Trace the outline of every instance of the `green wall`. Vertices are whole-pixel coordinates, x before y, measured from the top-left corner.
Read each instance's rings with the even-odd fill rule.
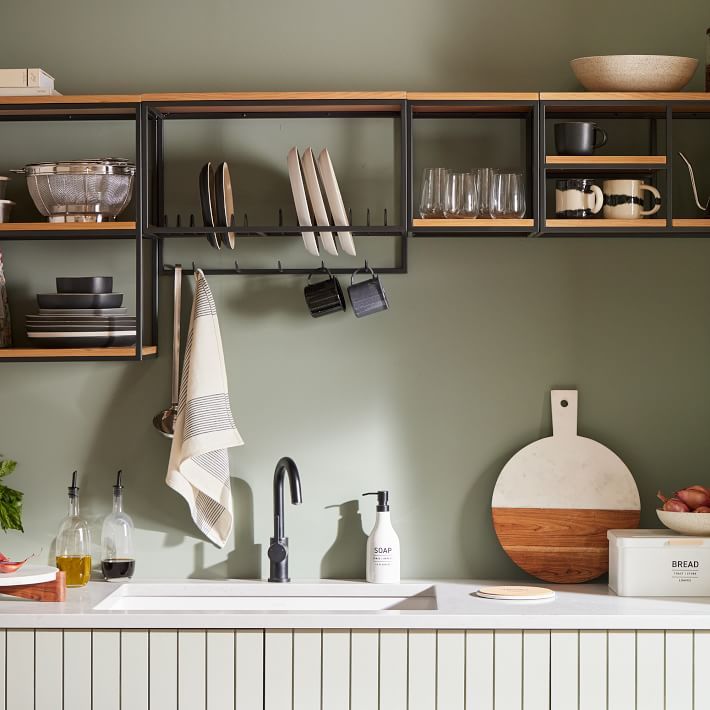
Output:
[[[402,572],[407,577],[510,577],[517,574],[490,531],[489,504],[494,480],[506,460],[521,446],[549,432],[549,388],[574,385],[580,389],[580,431],[612,447],[628,463],[642,491],[644,525],[655,525],[654,491],[708,480],[710,405],[710,243],[701,239],[413,240],[409,275],[385,278],[393,310],[361,321],[351,316],[309,319],[302,302],[303,279],[211,277],[220,315],[234,412],[246,446],[231,453],[237,521],[235,541],[222,552],[200,539],[181,499],[163,484],[169,444],[152,429],[151,418],[169,402],[169,279],[161,280],[161,358],[143,363],[0,364],[0,452],[21,461],[12,483],[26,492],[24,536],[10,532],[0,548],[12,555],[51,549],[71,471],[79,468],[85,510],[96,522],[107,511],[115,469],[127,472],[127,505],[139,528],[139,576],[253,576],[265,573],[265,549],[271,529],[271,476],[281,455],[292,455],[302,472],[304,506],[287,510],[294,578],[362,575],[364,534],[372,526],[374,505],[352,503],[366,490],[390,488],[394,521],[403,543]],[[601,2],[590,4],[586,15],[567,1],[402,2],[220,2],[182,3],[154,0],[99,3],[80,0],[57,4],[26,0],[7,3],[0,31],[0,66],[42,66],[55,75],[63,93],[178,90],[303,89],[562,90],[576,88],[566,60],[592,53],[641,52],[702,56],[710,13],[705,2]],[[350,138],[278,122],[248,135],[197,135],[199,150],[175,133],[175,160],[182,171],[173,188],[177,208],[194,199],[194,167],[204,158],[233,160],[287,194],[282,145],[332,144],[346,191],[380,206],[393,204],[386,177],[394,161],[388,124]],[[130,243],[2,243],[14,312],[20,325],[35,292],[51,289],[55,274],[113,273],[123,289],[133,279]],[[26,127],[2,128],[0,171],[46,155],[86,155],[104,145],[102,130],[85,125],[64,129],[40,124],[29,142],[18,139]],[[217,263],[204,245],[182,243],[179,258]],[[118,150],[131,143],[125,126],[114,126],[105,141]],[[258,188],[245,184],[245,200],[261,207]],[[296,245],[268,258],[295,253]],[[269,132],[293,131],[278,140]],[[699,71],[691,88],[703,87]]]

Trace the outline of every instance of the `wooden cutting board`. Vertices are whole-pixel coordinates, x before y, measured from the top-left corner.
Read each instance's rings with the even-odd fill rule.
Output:
[[[608,571],[608,529],[636,528],[639,524],[640,502],[638,490],[630,471],[617,455],[600,443],[577,435],[578,394],[576,390],[552,390],[551,395],[553,435],[526,446],[512,457],[500,473],[492,496],[492,516],[496,534],[505,552],[521,568],[533,576],[549,582],[576,583],[594,579]]]

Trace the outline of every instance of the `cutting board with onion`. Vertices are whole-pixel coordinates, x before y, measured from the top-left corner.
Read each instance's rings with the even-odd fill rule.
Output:
[[[606,446],[577,434],[578,394],[576,390],[552,390],[551,395],[553,434],[523,448],[510,459],[498,477],[492,497],[492,517],[496,534],[504,550],[515,564],[530,574],[547,582],[576,583],[594,579],[608,571],[608,529],[638,528],[640,516],[640,498],[633,476],[621,459]]]

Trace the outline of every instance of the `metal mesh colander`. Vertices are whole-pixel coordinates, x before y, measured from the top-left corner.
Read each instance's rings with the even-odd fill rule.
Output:
[[[90,221],[103,221],[113,219],[125,208],[131,198],[135,166],[127,161],[115,159],[68,161],[27,165],[23,171],[26,175],[29,192],[38,210],[52,222]]]

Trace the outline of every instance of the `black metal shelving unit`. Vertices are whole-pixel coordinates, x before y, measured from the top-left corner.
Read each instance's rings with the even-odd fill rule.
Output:
[[[150,342],[145,343],[143,338],[145,297],[143,283],[145,266],[143,233],[142,229],[144,201],[138,197],[134,202],[134,220],[99,224],[51,224],[47,222],[25,223],[7,223],[0,225],[0,240],[65,240],[80,241],[102,239],[134,240],[135,246],[135,294],[137,339],[134,347],[79,348],[47,348],[17,347],[0,349],[0,362],[128,361],[136,361],[157,356],[157,290],[151,289],[151,304]],[[144,151],[145,131],[141,118],[142,104],[140,96],[89,96],[77,97],[6,98],[0,101],[0,122],[15,121],[132,121],[135,125],[135,152],[137,165]],[[135,179],[135,196],[143,195],[144,172],[137,169]],[[157,281],[157,249],[151,248],[152,281]]]

